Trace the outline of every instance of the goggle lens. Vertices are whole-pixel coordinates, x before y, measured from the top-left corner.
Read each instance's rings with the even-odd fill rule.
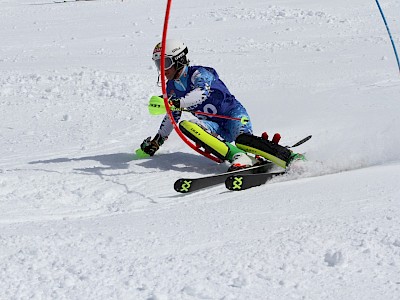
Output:
[[[171,57],[165,57],[165,70],[167,70],[171,68],[174,64],[174,63]],[[154,60],[156,66],[159,71],[161,70],[161,59],[156,59],[158,60]]]

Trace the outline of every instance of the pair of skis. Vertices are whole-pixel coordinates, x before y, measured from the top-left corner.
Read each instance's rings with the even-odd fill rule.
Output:
[[[175,191],[182,193],[187,193],[196,191],[224,183],[227,189],[234,191],[244,190],[255,186],[262,185],[274,177],[284,174],[286,171],[278,172],[270,172],[274,164],[270,162],[265,162],[263,164],[244,169],[231,172],[228,172],[216,175],[208,176],[197,178],[182,178],[177,180],[174,185]]]
[[[271,162],[267,161],[262,164],[248,168],[231,172],[228,172],[216,175],[208,176],[197,178],[182,178],[177,180],[174,185],[175,191],[182,193],[187,193],[196,191],[224,183],[227,189],[233,191],[238,191],[247,189],[264,184],[273,178],[282,175],[286,173],[286,170],[278,172],[271,172],[271,168],[275,165]],[[309,140],[312,136],[310,135],[291,146],[286,146],[286,148],[291,148],[299,146]]]

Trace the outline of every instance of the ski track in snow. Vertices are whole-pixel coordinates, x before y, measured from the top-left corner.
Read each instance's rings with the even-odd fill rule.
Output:
[[[220,173],[228,169],[226,164],[218,165],[194,153],[173,134],[153,159],[136,160],[133,153],[144,138],[154,134],[162,117],[149,117],[146,104],[150,95],[158,94],[156,70],[151,61],[151,50],[160,39],[165,7],[156,1],[121,1],[111,0],[56,4],[43,0],[0,1],[1,36],[0,57],[0,229],[0,299],[386,299],[398,299],[400,294],[399,147],[399,80],[390,43],[375,4],[362,1],[312,2],[232,1],[228,3],[175,1],[172,6],[169,34],[188,43],[191,63],[215,66],[224,81],[249,110],[256,132],[282,133],[282,143],[290,145],[309,134],[314,137],[297,150],[307,152],[308,162],[296,164],[287,175],[274,178],[269,184],[241,192],[229,192],[221,185],[184,196],[173,191],[173,182],[180,177],[194,177]],[[396,44],[400,46],[399,2],[387,1],[383,4]]]

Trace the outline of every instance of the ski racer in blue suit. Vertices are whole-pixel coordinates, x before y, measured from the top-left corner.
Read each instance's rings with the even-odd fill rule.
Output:
[[[184,134],[211,153],[221,159],[231,162],[230,171],[252,166],[257,161],[253,155],[249,155],[243,150],[232,144],[240,134],[252,135],[252,125],[246,109],[231,93],[213,68],[202,66],[190,66],[186,55],[188,50],[185,44],[176,40],[167,40],[165,54],[165,73],[158,76],[165,76],[167,80],[166,89],[169,101],[176,108],[183,108],[187,111],[193,112],[197,111],[241,119],[246,118],[247,122],[217,117],[213,117],[195,114],[196,119],[188,121],[184,120],[179,123],[179,127]],[[173,126],[167,114],[163,120],[155,137],[145,139],[141,145],[141,149],[152,157],[165,141],[173,130]],[[161,42],[155,46],[153,53],[153,59],[160,73],[161,55]],[[174,111],[173,115],[176,122],[180,119],[182,111]]]
[[[167,40],[166,44],[165,67],[165,76],[168,80],[166,88],[169,100],[176,108],[184,108],[189,111],[198,111],[226,116],[240,119],[244,117],[249,120],[248,113],[241,103],[232,95],[215,70],[211,67],[197,66],[190,66],[186,55],[188,50],[185,44],[176,40]],[[235,120],[199,115],[195,115],[197,119],[179,123],[183,133],[200,144],[220,159],[232,162],[230,170],[251,166],[255,161],[243,151],[231,144],[240,133],[252,134],[252,125],[250,121],[245,123]],[[173,125],[166,114],[154,139],[145,139],[140,148],[151,157],[165,141],[173,130]],[[215,138],[204,141],[198,141],[190,132],[190,126],[200,125],[201,130],[204,130],[203,135],[211,135]],[[161,42],[155,46],[153,53],[153,60],[160,72],[161,48]],[[177,123],[180,119],[182,112],[174,110],[173,115]]]

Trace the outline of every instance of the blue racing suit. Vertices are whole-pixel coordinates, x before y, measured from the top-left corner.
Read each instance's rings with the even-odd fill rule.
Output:
[[[168,96],[171,100],[180,100],[180,107],[193,112],[198,111],[232,117],[236,118],[249,117],[246,110],[242,105],[230,92],[223,82],[219,78],[218,74],[213,68],[201,66],[185,66],[179,78],[174,80],[168,80],[166,88]],[[239,134],[244,133],[252,134],[252,125],[250,121],[243,125],[240,121],[200,115],[195,115],[198,119],[192,121],[201,125],[210,131],[210,133],[218,135],[228,142],[233,142]],[[171,122],[167,114],[161,124],[158,132],[162,137],[167,138],[173,129]],[[181,112],[174,111],[173,114],[175,121],[178,122],[181,116]]]

